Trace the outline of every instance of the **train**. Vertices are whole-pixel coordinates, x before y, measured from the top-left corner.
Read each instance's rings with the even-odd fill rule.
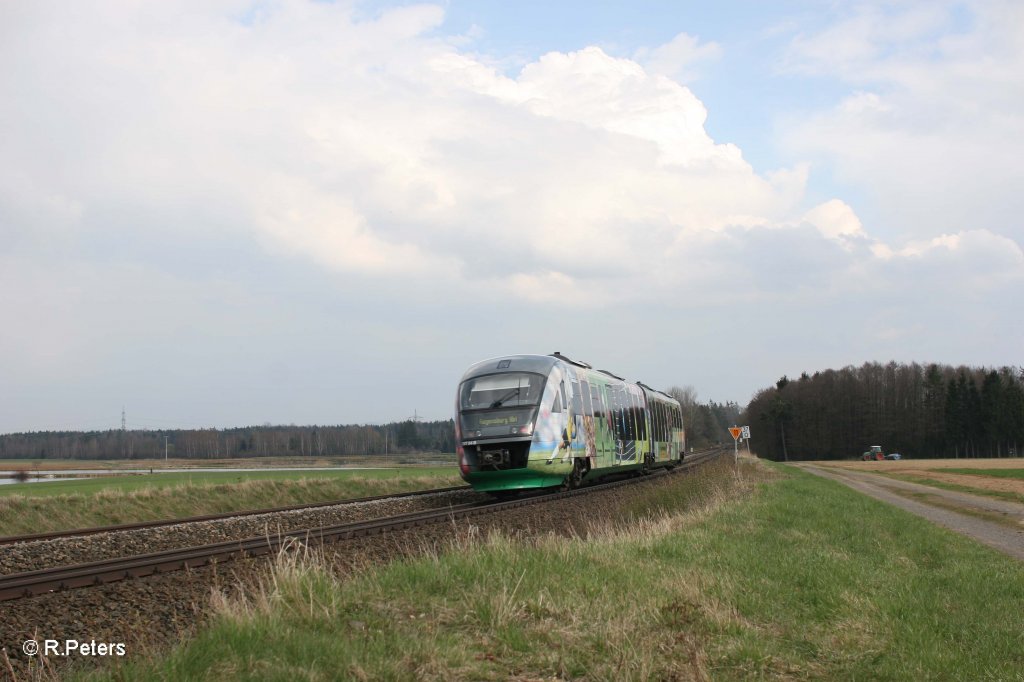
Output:
[[[610,372],[567,357],[556,351],[549,355],[510,355],[474,363],[463,375],[456,390],[455,439],[461,477],[476,490],[500,496],[530,489],[553,488],[573,489],[611,474],[631,472],[641,474],[678,465],[685,458],[686,444],[681,405],[674,397],[639,382],[632,383]]]

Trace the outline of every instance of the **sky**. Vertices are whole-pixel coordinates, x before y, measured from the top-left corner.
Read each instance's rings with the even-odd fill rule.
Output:
[[[171,3],[114,1],[0,3],[0,432],[119,428],[123,409],[128,428],[217,428],[262,424],[330,424],[449,418],[461,373],[477,360],[509,354],[559,352],[656,387],[691,386],[701,400],[745,402],[782,376],[878,361],[1020,366],[1024,285],[1024,5],[1018,2],[508,2],[451,0],[438,3],[208,0]]]

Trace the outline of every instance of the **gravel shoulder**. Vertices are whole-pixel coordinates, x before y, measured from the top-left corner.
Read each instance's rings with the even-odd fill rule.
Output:
[[[1024,562],[1024,505],[893,479],[878,475],[845,469],[826,468],[808,464],[796,464],[803,470],[844,484],[855,490],[908,511],[971,538]]]

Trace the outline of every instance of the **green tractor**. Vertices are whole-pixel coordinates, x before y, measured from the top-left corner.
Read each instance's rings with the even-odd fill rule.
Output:
[[[880,461],[885,459],[885,455],[880,445],[872,445],[870,449],[862,454],[862,461],[871,461],[875,460]]]

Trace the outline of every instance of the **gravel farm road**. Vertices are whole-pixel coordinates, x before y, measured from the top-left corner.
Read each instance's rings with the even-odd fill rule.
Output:
[[[795,464],[805,471],[840,482],[855,490],[918,515],[944,527],[972,538],[1024,562],[1024,505],[1020,504],[893,479],[880,475],[808,464]]]

